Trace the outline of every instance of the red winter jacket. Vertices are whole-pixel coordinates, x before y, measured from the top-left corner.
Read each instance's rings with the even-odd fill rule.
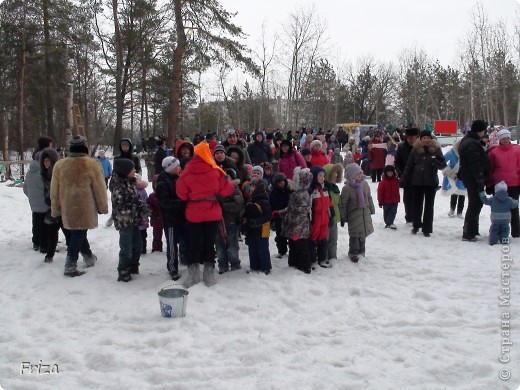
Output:
[[[390,178],[385,175],[384,174],[380,183],[379,183],[377,192],[378,194],[378,204],[394,204],[400,202],[399,184],[399,180],[394,176]]]
[[[329,209],[334,206],[327,190],[321,188],[317,188],[310,194],[312,205],[311,214],[312,212],[311,231],[309,240],[322,240],[327,239],[329,227],[329,217],[330,219]]]
[[[520,145],[511,144],[509,145],[500,145],[491,149],[488,156],[490,167],[490,173],[488,182],[488,186],[493,186],[503,180],[509,187],[514,186],[520,186]]]
[[[385,146],[387,145],[379,142],[370,141],[372,146],[367,152],[367,157],[370,162],[370,169],[382,169],[385,167],[386,149],[382,147],[377,146]]]
[[[313,166],[315,165],[323,167],[329,163],[329,161],[327,157],[323,152],[319,150],[313,149],[311,153],[312,154],[311,161],[310,161]]]
[[[221,169],[214,166],[214,162],[208,144],[200,143],[195,149],[196,156],[186,165],[186,169],[181,174],[176,185],[176,192],[180,199],[187,201],[186,212],[186,219],[190,222],[197,223],[202,222],[219,221],[222,217],[222,209],[216,197],[226,198],[233,193],[235,188],[231,181],[227,178]],[[213,165],[209,165],[212,160]]]

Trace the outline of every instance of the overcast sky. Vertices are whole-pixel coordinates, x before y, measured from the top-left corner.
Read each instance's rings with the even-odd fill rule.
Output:
[[[458,42],[465,37],[472,26],[472,11],[475,7],[477,0],[437,0],[433,1],[409,0],[322,0],[314,2],[317,12],[327,23],[327,31],[332,54],[340,53],[341,59],[353,62],[357,59],[366,55],[372,55],[376,60],[396,62],[403,49],[422,48],[430,57],[439,59],[443,65],[455,64],[457,60],[457,50],[460,46]],[[264,20],[272,31],[279,31],[290,12],[304,5],[312,5],[313,1],[289,0],[219,0],[227,11],[238,13],[234,20],[249,36],[247,40],[248,47],[254,47],[259,39],[262,24]],[[505,21],[512,31],[516,18],[520,18],[520,0],[480,0],[491,22]]]

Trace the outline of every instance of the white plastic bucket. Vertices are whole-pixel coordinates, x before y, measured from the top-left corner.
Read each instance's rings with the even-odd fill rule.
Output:
[[[183,289],[163,289],[158,292],[161,314],[162,316],[167,318],[184,317],[186,314],[186,310],[188,294],[188,291]]]

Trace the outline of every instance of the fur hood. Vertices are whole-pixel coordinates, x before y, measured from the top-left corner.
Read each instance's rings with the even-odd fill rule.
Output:
[[[237,164],[237,168],[241,170],[244,165],[245,157],[244,151],[240,146],[234,145],[228,146],[226,147],[223,142],[223,144],[226,148],[226,156],[230,156],[232,152],[234,152],[238,154],[239,158],[239,160]]]
[[[293,179],[294,191],[306,191],[308,190],[313,179],[313,175],[308,167],[303,169],[299,167],[294,169]]]
[[[325,181],[329,183],[335,183],[337,184],[342,182],[343,180],[343,170],[344,172],[343,166],[340,162],[335,164],[328,164],[324,166],[325,174]],[[333,178],[338,172],[339,174],[334,182]]]
[[[418,154],[422,154],[425,153],[425,148],[427,149],[429,154],[434,154],[441,149],[440,144],[434,139],[431,140],[423,146],[422,140],[418,139],[414,142],[413,146],[413,150]]]

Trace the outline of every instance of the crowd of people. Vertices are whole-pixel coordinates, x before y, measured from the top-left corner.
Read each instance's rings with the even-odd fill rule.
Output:
[[[44,262],[52,262],[60,227],[66,236],[67,254],[64,275],[74,277],[84,274],[76,267],[80,253],[87,267],[94,266],[97,259],[90,248],[87,231],[98,226],[98,214],[108,214],[108,187],[112,204],[112,213],[108,225],[113,223],[119,234],[118,281],[129,282],[139,271],[141,254],[147,253],[147,228],[152,227],[152,252],[163,252],[163,236],[166,240],[166,268],[173,280],[181,278],[179,265],[188,266],[183,284],[187,289],[202,280],[208,287],[216,283],[216,271],[220,274],[241,269],[243,265],[238,252],[242,241],[248,247],[249,263],[248,272],[270,273],[272,268],[269,241],[272,230],[279,260],[287,255],[289,266],[306,273],[318,267],[329,268],[337,257],[338,226],[348,226],[349,243],[348,258],[355,263],[365,256],[367,238],[374,230],[372,219],[375,208],[368,179],[377,184],[377,205],[382,208],[385,228],[396,229],[395,220],[402,193],[406,221],[415,235],[420,231],[428,238],[433,232],[435,198],[439,189],[450,198],[450,217],[462,217],[466,196],[468,200],[462,235],[462,241],[474,242],[478,240],[480,211],[484,203],[491,206],[491,225],[488,243],[492,245],[520,235],[518,200],[520,189],[520,146],[511,143],[511,134],[505,129],[486,135],[487,123],[476,119],[467,134],[444,155],[439,144],[430,132],[413,127],[390,131],[375,128],[358,140],[342,131],[326,134],[322,132],[270,133],[256,131],[249,139],[232,128],[220,141],[215,134],[195,135],[194,140],[178,139],[172,149],[167,148],[164,138],[150,138],[143,151],[148,181],[142,175],[140,160],[130,139],[122,139],[112,167],[103,150],[99,151],[96,159],[90,157],[87,140],[82,135],[71,138],[68,157],[60,160],[49,137],[40,137],[24,186],[33,214],[33,248],[45,254]],[[444,176],[441,187],[438,178],[439,170]],[[148,182],[152,182],[152,192],[146,192]]]

